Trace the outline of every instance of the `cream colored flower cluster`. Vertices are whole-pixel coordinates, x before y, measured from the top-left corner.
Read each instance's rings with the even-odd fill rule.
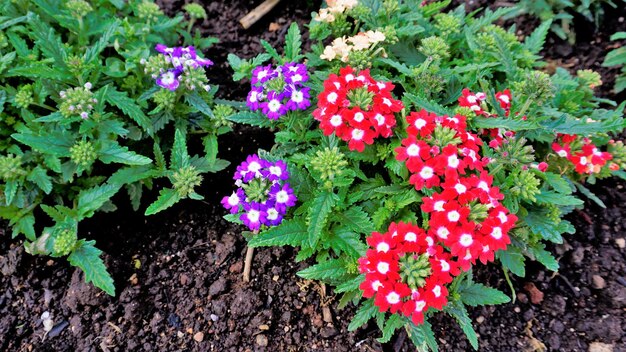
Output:
[[[354,36],[350,37],[340,37],[335,39],[330,45],[326,46],[323,53],[319,58],[330,61],[339,58],[344,62],[348,62],[350,52],[355,51],[360,51],[368,49],[372,47],[377,43],[382,42],[386,39],[385,34],[379,31],[374,31],[370,30],[366,32],[361,32]]]
[[[345,11],[354,8],[358,4],[358,0],[327,0],[328,7],[320,9],[319,14],[314,18],[316,21],[323,22],[332,23],[335,19],[335,15],[341,14]]]

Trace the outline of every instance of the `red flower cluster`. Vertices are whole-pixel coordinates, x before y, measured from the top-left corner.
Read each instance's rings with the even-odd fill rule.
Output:
[[[385,138],[391,136],[393,127],[397,124],[394,114],[400,112],[403,108],[402,102],[393,98],[391,94],[394,85],[389,82],[382,82],[374,80],[367,69],[357,73],[349,66],[341,69],[339,76],[332,73],[324,83],[324,89],[318,96],[318,107],[313,113],[314,118],[320,122],[320,127],[326,136],[334,133],[348,143],[350,150],[364,151],[365,145],[372,145],[375,138],[381,136]]]
[[[436,243],[433,237],[417,226],[400,222],[391,224],[385,234],[375,232],[367,241],[371,248],[367,252],[366,256],[360,259],[360,271],[366,275],[365,281],[360,285],[365,298],[375,297],[374,302],[381,312],[388,311],[392,313],[400,312],[411,318],[416,325],[424,322],[424,314],[429,308],[442,309],[447,303],[448,290],[445,285],[451,282],[453,278],[460,273],[457,263],[453,261],[445,249]]]
[[[469,108],[478,115],[483,115],[486,117],[497,117],[497,115],[492,114],[485,110],[487,108],[486,101],[486,94],[482,92],[473,93],[469,89],[465,88],[458,100],[460,106]],[[486,129],[482,131],[482,135],[491,137],[491,140],[488,145],[493,148],[496,148],[502,144],[504,137],[510,137],[516,134],[512,131],[507,131],[503,129],[495,128],[491,129]],[[503,91],[495,94],[496,99],[500,106],[505,111],[505,116],[509,116],[512,100],[511,92],[508,88]]]
[[[557,141],[552,144],[552,148],[556,154],[567,159],[574,164],[576,173],[587,174],[599,173],[609,160],[614,159],[610,153],[601,151],[587,138],[579,139],[577,135],[572,135],[558,134]],[[615,163],[609,166],[613,169],[619,168]]]
[[[438,116],[423,109],[419,112],[413,112],[407,117],[408,127],[408,137],[402,140],[402,146],[395,149],[396,159],[400,161],[405,161],[408,169],[412,174],[409,182],[414,185],[417,190],[438,186],[446,180],[457,177],[461,174],[465,174],[467,169],[482,170],[489,160],[481,158],[479,154],[482,141],[475,135],[466,131],[466,118],[460,114],[453,117],[445,116]],[[450,141],[442,146],[439,134],[445,134]]]

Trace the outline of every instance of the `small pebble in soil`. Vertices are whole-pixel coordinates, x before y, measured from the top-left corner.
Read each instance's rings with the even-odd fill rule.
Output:
[[[266,324],[261,324],[258,328],[260,329],[258,330],[264,330],[262,331],[269,330],[269,326]]]
[[[615,242],[618,247],[619,248],[621,249],[626,248],[626,239],[624,238],[618,238],[614,240],[616,241]]]
[[[62,322],[56,325],[52,328],[48,334],[49,339],[50,338],[53,338],[61,334],[61,333],[69,324],[69,322],[65,321]]]
[[[526,283],[524,287],[525,290],[529,293],[530,297],[530,301],[534,304],[539,304],[543,301],[544,297],[544,293],[537,288],[534,283]]]
[[[593,288],[598,289],[604,289],[606,286],[606,281],[599,275],[593,275],[592,278],[592,284]]]
[[[479,324],[481,324],[485,321],[485,317],[484,316],[480,316],[476,318],[476,322]]]
[[[217,322],[219,319],[219,317],[218,316],[214,314],[210,314],[210,318],[213,322]]]
[[[204,333],[202,332],[196,332],[198,333],[194,334],[193,339],[197,342],[202,342],[204,339]]]
[[[264,347],[268,345],[268,339],[265,335],[261,334],[260,334],[256,336],[256,344],[261,347]]]
[[[613,352],[614,350],[614,346],[615,345],[598,342],[592,342],[589,347],[589,352]]]

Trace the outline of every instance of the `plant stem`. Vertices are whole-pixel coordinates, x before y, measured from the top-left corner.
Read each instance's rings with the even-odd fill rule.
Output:
[[[250,281],[250,277],[252,261],[254,253],[254,248],[248,246],[247,248],[243,274],[243,280],[244,282],[248,282]]]
[[[503,271],[505,278],[506,282],[507,282],[509,287],[511,290],[511,303],[515,303],[516,299],[516,295],[514,287],[512,282],[508,274],[508,270],[507,269],[503,267]]]

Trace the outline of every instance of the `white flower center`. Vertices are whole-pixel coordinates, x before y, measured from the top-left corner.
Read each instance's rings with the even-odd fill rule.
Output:
[[[445,210],[444,209],[443,206],[445,205],[445,201],[441,200],[436,202],[435,201],[434,207],[433,205],[434,210],[441,212]]]
[[[382,274],[384,275],[388,272],[390,268],[389,267],[389,263],[383,262],[379,262],[377,265],[377,271]]]
[[[351,134],[352,138],[352,139],[356,140],[360,140],[362,139],[364,135],[364,131],[359,129],[354,129]]]
[[[390,247],[386,242],[381,242],[377,245],[376,250],[379,252],[385,252],[385,253],[389,251]]]
[[[450,270],[450,266],[448,262],[444,260],[440,260],[441,270],[444,272],[446,272]]]
[[[439,285],[435,286],[432,290],[432,291],[435,296],[436,297],[440,297],[441,295],[441,287],[442,286]]]
[[[467,101],[471,104],[475,104],[477,102],[477,98],[475,96],[471,95],[467,97]]]
[[[269,208],[267,211],[267,219],[271,220],[275,220],[277,219],[279,215],[278,211],[274,208]]]
[[[498,213],[498,217],[501,222],[502,223],[504,224],[505,223],[509,220],[508,219],[505,213],[501,211],[501,212]]]
[[[248,220],[253,223],[255,223],[259,221],[260,216],[260,212],[256,210],[249,210],[247,214]]]
[[[375,117],[375,119],[378,125],[381,126],[385,123],[385,118],[384,116],[380,114],[376,114]]]
[[[334,115],[330,118],[330,122],[333,127],[337,127],[341,125],[342,123],[342,119],[340,115]]]
[[[289,195],[286,191],[282,190],[276,193],[276,201],[279,203],[285,203],[287,202],[289,198]]]
[[[276,166],[270,166],[269,169],[270,173],[274,175],[280,176],[282,173],[282,169],[280,167]]]
[[[298,82],[302,81],[302,76],[300,74],[296,74],[294,75],[293,75],[291,79],[293,83],[294,82]]]
[[[270,111],[275,112],[279,111],[281,104],[277,99],[273,99],[269,102],[268,103],[268,107]]]
[[[447,228],[442,226],[437,231],[437,236],[442,239],[447,239],[450,233],[448,229]]]
[[[424,119],[418,118],[420,119],[416,119],[414,123],[414,126],[419,130],[424,127],[427,123]]]
[[[333,92],[331,92],[327,97],[327,101],[333,104],[337,101],[338,97],[337,93]]]
[[[268,74],[267,71],[260,71],[258,74],[257,78],[260,80],[264,79],[267,75]]]
[[[363,113],[362,112],[358,112],[354,114],[354,120],[357,122],[361,122],[363,121],[365,117]]]
[[[386,297],[388,303],[393,305],[398,303],[399,301],[400,303],[400,296],[395,292],[390,292]]]
[[[462,194],[466,192],[467,190],[466,186],[462,185],[464,184],[457,183],[454,187],[458,194]]]
[[[232,206],[235,206],[239,204],[240,200],[236,193],[233,193],[228,199],[228,204]]]
[[[261,168],[262,167],[258,162],[254,161],[250,163],[249,163],[248,167],[248,171],[251,172],[255,173],[259,171]]]
[[[296,103],[301,103],[304,99],[303,93],[299,91],[293,91],[291,96],[291,100]]]
[[[456,222],[459,221],[460,217],[460,213],[454,210],[452,211],[450,211],[447,215],[448,220],[452,222]]]
[[[502,238],[503,235],[502,230],[500,227],[495,227],[492,229],[491,236],[494,238],[498,240]]]
[[[468,247],[472,245],[473,243],[473,236],[472,238],[471,234],[462,234],[459,239],[459,243],[464,247]]]
[[[413,157],[418,156],[420,152],[420,147],[415,144],[411,144],[406,150],[408,155],[411,157]]]
[[[485,192],[489,192],[489,187],[486,181],[480,181],[477,187],[485,191]]]
[[[429,179],[434,176],[434,171],[431,167],[425,166],[420,172],[419,174],[421,178],[425,179]]]
[[[456,155],[452,155],[448,157],[448,166],[452,168],[457,168],[459,165],[459,160]]]
[[[426,307],[426,302],[424,301],[417,301],[415,307],[415,311],[418,312],[422,312],[425,307]]]
[[[405,241],[410,242],[416,242],[417,238],[417,235],[413,232],[409,232],[405,234]]]
[[[383,285],[379,280],[375,280],[377,281],[372,282],[372,288],[374,291],[378,291],[379,288],[383,286]]]
[[[173,72],[168,72],[162,75],[162,82],[166,85],[171,85],[175,80],[175,76]]]
[[[392,102],[387,98],[383,98],[383,104],[388,105],[386,106],[391,106],[392,104]]]

